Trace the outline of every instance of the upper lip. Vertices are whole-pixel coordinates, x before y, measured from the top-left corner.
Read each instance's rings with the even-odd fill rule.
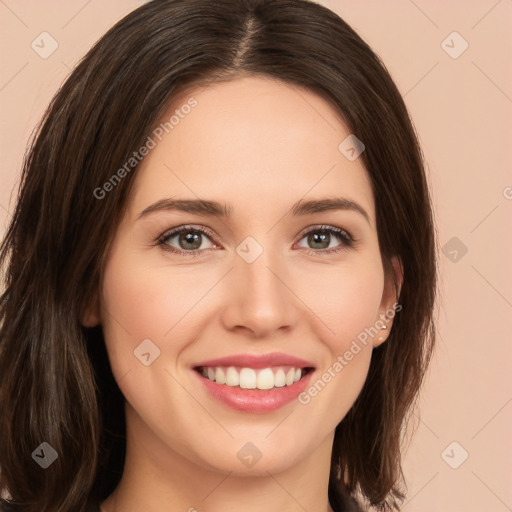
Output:
[[[282,353],[271,353],[262,355],[244,354],[234,355],[203,361],[194,365],[194,367],[227,367],[232,366],[245,367],[259,369],[275,366],[291,366],[297,368],[304,368],[308,367],[315,368],[311,362],[289,355]]]

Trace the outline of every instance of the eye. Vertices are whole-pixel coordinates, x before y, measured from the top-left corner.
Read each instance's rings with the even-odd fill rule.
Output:
[[[201,226],[184,226],[179,228],[174,229],[169,232],[163,234],[157,241],[162,248],[169,251],[194,256],[199,255],[204,251],[218,247],[211,242],[214,234],[209,230]],[[205,238],[210,241],[210,246],[202,247]],[[177,247],[173,244],[173,240],[178,245]]]
[[[192,226],[188,225],[172,229],[160,236],[157,240],[157,245],[160,245],[165,250],[176,253],[180,255],[201,256],[206,251],[219,248],[221,246],[214,242],[215,236],[211,230],[202,226]],[[307,253],[315,255],[322,254],[333,254],[347,249],[353,247],[356,241],[348,232],[342,229],[331,226],[322,225],[311,228],[307,231],[302,233],[300,240],[306,239],[306,243],[313,247],[305,247],[299,244],[299,247],[304,247]],[[210,244],[205,247],[202,244],[206,241]],[[341,243],[336,244],[336,240]]]
[[[354,246],[355,241],[351,235],[345,230],[331,226],[321,225],[323,226],[317,226],[302,234],[301,240],[306,239],[306,243],[313,247],[306,247],[306,252],[313,254],[324,253],[330,254],[339,252],[345,250]],[[336,243],[336,239],[341,243],[337,245],[332,245],[332,242]]]

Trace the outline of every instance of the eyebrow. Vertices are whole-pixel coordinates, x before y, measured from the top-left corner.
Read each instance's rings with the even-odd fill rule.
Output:
[[[214,201],[199,199],[182,199],[166,198],[153,203],[142,211],[136,219],[139,219],[153,212],[166,211],[179,211],[193,214],[210,216],[224,218],[230,218],[232,214],[233,210],[232,206]],[[353,211],[362,215],[371,226],[371,223],[368,215],[364,208],[354,201],[344,198],[336,197],[338,198],[326,198],[306,201],[300,200],[294,204],[290,210],[293,216],[302,216],[329,211],[344,210]]]

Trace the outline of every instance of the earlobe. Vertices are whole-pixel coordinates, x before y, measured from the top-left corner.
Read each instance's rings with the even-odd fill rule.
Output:
[[[397,310],[397,305],[403,281],[403,266],[400,259],[395,255],[391,260],[396,278],[396,287],[392,275],[385,275],[385,283],[381,306],[379,309],[379,317],[374,324],[379,331],[375,337],[373,344],[374,348],[385,342],[389,336],[393,323],[393,319]]]
[[[98,326],[100,322],[98,316],[93,314],[88,313],[84,315],[82,315],[81,324],[85,327],[93,327]]]
[[[99,311],[99,304],[96,296],[92,302],[90,306],[86,307],[82,314],[81,313],[80,321],[83,326],[88,328],[93,327],[99,325],[101,321]]]
[[[388,330],[389,330],[387,325],[384,325],[381,327],[382,331],[374,340],[373,344],[374,348],[379,346],[385,342],[388,336]]]

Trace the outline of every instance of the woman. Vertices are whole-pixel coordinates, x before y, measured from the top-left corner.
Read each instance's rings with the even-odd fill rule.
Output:
[[[230,510],[267,510],[349,511],[370,504],[384,510],[399,510],[404,496],[399,441],[433,351],[436,278],[435,228],[421,153],[405,104],[381,61],[349,26],[329,9],[305,0],[154,0],[128,15],[101,38],[70,75],[50,105],[25,162],[18,203],[0,252],[6,282],[0,308],[0,461],[3,510],[49,511]]]

